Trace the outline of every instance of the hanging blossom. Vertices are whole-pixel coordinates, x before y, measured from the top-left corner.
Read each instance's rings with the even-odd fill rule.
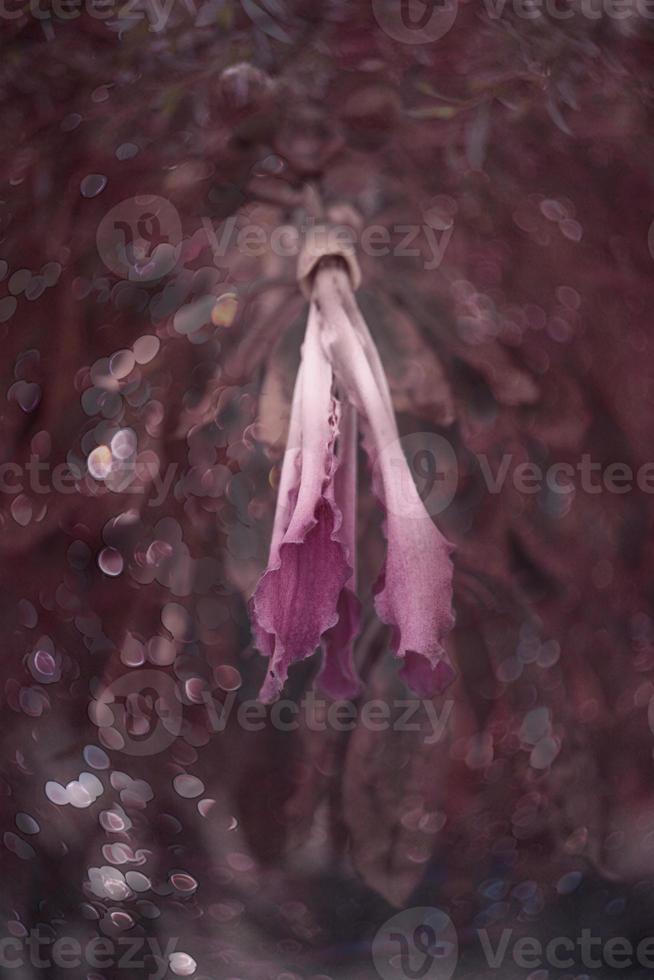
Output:
[[[305,247],[298,261],[298,279],[310,305],[302,356],[294,390],[286,452],[283,460],[268,565],[251,598],[250,611],[256,646],[270,661],[259,698],[268,704],[280,695],[291,665],[323,648],[323,665],[317,682],[324,691],[335,698],[354,697],[361,691],[353,660],[353,645],[360,628],[360,604],[356,594],[355,520],[357,471],[357,434],[360,430],[371,466],[374,493],[385,509],[386,561],[374,589],[378,617],[392,628],[393,653],[403,662],[401,673],[410,688],[423,698],[444,690],[454,673],[441,643],[453,623],[451,546],[428,516],[403,455],[396,451],[399,437],[387,381],[377,350],[353,294],[360,284],[360,270],[351,249],[327,244],[328,233],[317,246],[317,235]]]

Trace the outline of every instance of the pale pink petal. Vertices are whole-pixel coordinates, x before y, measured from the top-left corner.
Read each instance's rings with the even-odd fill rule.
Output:
[[[449,557],[452,547],[440,533],[425,510],[403,456],[396,449],[399,436],[383,371],[362,318],[352,312],[356,305],[346,269],[337,263],[323,263],[315,275],[312,304],[319,319],[321,340],[340,384],[344,386],[347,396],[362,415],[365,446],[378,479],[376,489],[386,508],[387,561],[376,588],[375,604],[380,619],[393,627],[393,646],[397,656],[404,659],[403,674],[408,684],[421,696],[432,696],[450,677],[451,669],[444,669],[447,659],[442,643],[452,624],[452,564]]]
[[[318,685],[330,696],[337,699],[355,698],[360,692],[360,684],[353,662],[353,645],[360,628],[360,603],[356,595],[356,500],[357,478],[357,412],[347,402],[343,402],[338,437],[337,467],[334,482],[334,499],[342,517],[339,539],[343,546],[353,572],[339,598],[338,607],[339,622],[323,636],[323,666],[318,678]]]
[[[251,611],[256,644],[261,651],[270,657],[270,667],[260,695],[263,701],[273,701],[281,691],[291,664],[310,656],[318,646],[324,633],[337,624],[339,595],[352,575],[350,558],[340,539],[343,521],[334,496],[334,481],[336,469],[335,444],[338,433],[340,406],[334,395],[332,370],[319,343],[317,317],[310,312],[291,418],[290,445],[284,460],[268,569],[260,580],[251,601]]]

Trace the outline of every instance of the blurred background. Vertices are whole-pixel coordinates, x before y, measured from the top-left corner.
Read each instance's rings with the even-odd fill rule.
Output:
[[[7,0],[3,6],[0,315],[2,386],[0,508],[2,663],[2,974],[18,978],[188,976],[213,980],[323,980],[648,975],[654,965],[654,900],[653,685],[654,437],[652,128],[654,9],[644,0],[425,3],[407,0]],[[357,295],[388,373],[403,447],[428,510],[455,547],[455,628],[448,641],[457,679],[415,722],[373,731],[356,714],[364,702],[409,703],[370,599],[385,547],[365,457],[359,473],[358,550],[364,624],[355,657],[366,686],[348,731],[324,721],[327,704],[308,701],[317,658],[292,670],[285,698],[298,712],[237,714],[255,700],[266,666],[252,646],[246,603],[265,564],[307,305],[296,285],[297,243],[324,213],[355,239],[364,279]],[[514,950],[521,936],[543,945],[524,960]],[[590,959],[580,944],[584,928],[598,939]],[[576,951],[544,949],[564,936]]]

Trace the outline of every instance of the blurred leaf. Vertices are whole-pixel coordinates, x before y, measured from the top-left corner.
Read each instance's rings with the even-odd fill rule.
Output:
[[[408,110],[406,114],[412,118],[421,119],[452,119],[460,110],[456,108],[448,106],[427,106]]]
[[[284,43],[291,44],[291,38],[286,32],[273,18],[268,12],[260,7],[252,0],[241,0],[242,7],[253,22],[259,29],[268,35]]]

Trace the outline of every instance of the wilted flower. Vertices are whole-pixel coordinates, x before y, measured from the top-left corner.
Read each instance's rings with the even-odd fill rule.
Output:
[[[441,642],[453,624],[451,547],[427,514],[404,459],[387,451],[399,438],[388,385],[376,347],[353,295],[361,277],[355,257],[344,249],[338,255],[315,247],[315,237],[299,257],[299,280],[310,302],[307,328],[293,398],[287,447],[282,468],[268,566],[257,585],[250,605],[256,645],[271,660],[260,698],[268,702],[279,696],[291,666],[323,646],[324,660],[319,682],[328,694],[338,698],[355,696],[360,686],[353,663],[353,643],[359,629],[360,605],[356,595],[355,519],[357,435],[359,428],[373,472],[373,490],[385,509],[386,561],[375,587],[375,607],[381,620],[392,627],[393,652],[403,661],[402,675],[417,695],[429,697],[446,686],[453,673]]]

